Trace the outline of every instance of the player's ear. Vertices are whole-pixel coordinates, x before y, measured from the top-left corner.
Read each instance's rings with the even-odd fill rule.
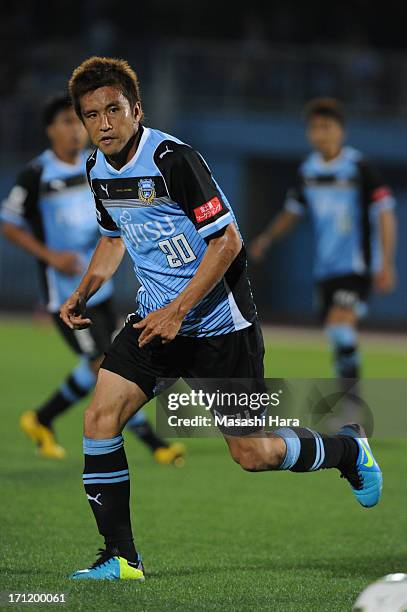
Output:
[[[49,140],[52,141],[54,132],[53,128],[53,124],[52,123],[46,127],[46,134]]]
[[[138,123],[141,119],[142,118],[142,114],[141,103],[139,102],[138,101],[135,105],[133,114],[134,118],[134,121]]]

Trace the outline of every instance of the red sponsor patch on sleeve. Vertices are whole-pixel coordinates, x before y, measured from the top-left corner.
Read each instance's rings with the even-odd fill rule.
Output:
[[[206,203],[198,207],[193,210],[197,222],[200,223],[209,219],[214,216],[222,210],[223,206],[219,198],[215,196],[210,200]]]
[[[380,187],[375,189],[372,194],[372,201],[375,202],[390,196],[392,195],[391,192],[390,188],[386,186],[382,186]]]

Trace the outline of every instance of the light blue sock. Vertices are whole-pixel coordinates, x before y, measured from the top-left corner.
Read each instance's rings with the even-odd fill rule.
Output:
[[[141,409],[133,415],[130,419],[127,424],[128,427],[135,427],[144,424],[147,420],[147,418],[144,411]]]
[[[276,430],[275,433],[284,439],[286,446],[286,454],[284,459],[278,470],[288,470],[294,466],[297,461],[299,457],[301,448],[301,444],[300,440],[298,436],[293,429],[285,427]]]
[[[357,342],[357,335],[356,330],[352,326],[345,324],[335,324],[326,326],[326,332],[330,340],[333,352],[335,369],[336,375],[341,378],[359,378],[360,359]]]

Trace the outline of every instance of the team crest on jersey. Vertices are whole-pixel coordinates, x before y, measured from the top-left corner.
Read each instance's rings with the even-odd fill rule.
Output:
[[[138,182],[138,196],[141,201],[147,203],[151,203],[155,199],[156,195],[155,187],[153,179],[149,178],[144,179],[140,179]]]

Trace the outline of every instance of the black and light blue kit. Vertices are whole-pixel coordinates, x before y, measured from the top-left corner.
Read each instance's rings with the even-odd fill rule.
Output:
[[[223,233],[227,225],[236,221],[228,201],[202,157],[189,146],[177,139],[160,131],[140,126],[142,131],[138,148],[133,158],[119,170],[112,167],[101,151],[95,150],[87,162],[89,182],[95,197],[97,217],[102,235],[110,237],[121,237],[133,262],[135,274],[141,285],[137,294],[138,314],[142,319],[149,313],[167,305],[177,297],[193,278],[203,258],[210,239]],[[178,335],[199,338],[228,334],[251,326],[256,314],[246,270],[247,266],[245,253],[243,249],[227,271],[224,277],[206,297],[188,313]]]
[[[314,274],[317,281],[350,275],[369,277],[381,268],[381,248],[378,229],[378,216],[382,210],[394,208],[395,202],[390,190],[383,182],[377,171],[360,152],[346,145],[335,159],[326,163],[317,151],[309,155],[299,168],[296,185],[288,192],[285,209],[299,215],[309,212],[313,223],[316,242]]]
[[[81,151],[75,164],[68,164],[58,158],[52,150],[45,150],[21,171],[8,197],[2,204],[0,220],[28,230],[50,249],[75,253],[83,269],[79,274],[71,276],[62,273],[50,266],[39,261],[44,300],[57,328],[67,343],[80,358],[78,363],[56,393],[39,411],[40,418],[53,418],[89,392],[97,380],[89,361],[101,356],[110,347],[112,335],[116,328],[116,317],[112,307],[113,281],[108,282],[88,301],[88,313],[94,324],[88,329],[72,330],[63,323],[59,316],[59,308],[77,288],[92,256],[100,236],[94,212],[94,200],[86,178],[86,160],[90,151]]]
[[[8,197],[3,203],[0,215],[1,220],[31,230],[35,236],[53,250],[75,252],[83,268],[82,272],[74,276],[65,275],[52,267],[41,264],[42,285],[45,292],[45,299],[49,312],[54,313],[58,312],[60,307],[79,285],[82,276],[87,267],[99,239],[98,225],[95,218],[93,197],[88,185],[86,175],[86,160],[90,151],[85,151],[80,154],[76,164],[68,164],[59,159],[52,150],[46,150],[26,166],[19,175]],[[110,280],[89,300],[88,306],[93,307],[109,299],[113,292],[113,284]]]

